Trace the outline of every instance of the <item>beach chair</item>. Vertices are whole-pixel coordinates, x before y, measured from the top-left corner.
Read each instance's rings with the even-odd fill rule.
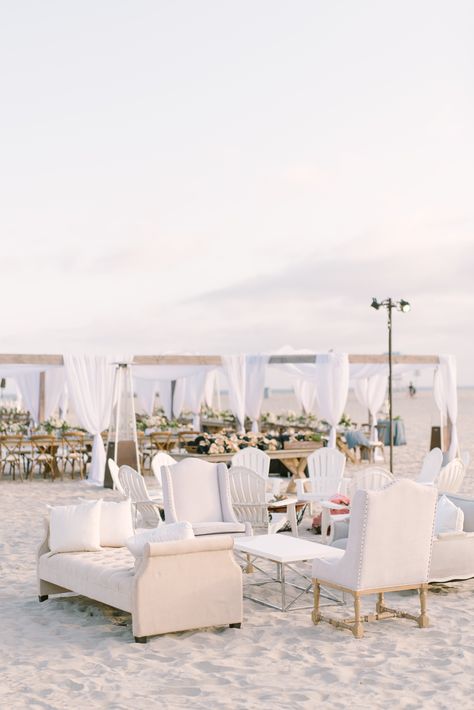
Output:
[[[143,476],[129,466],[124,465],[119,468],[118,476],[119,482],[125,496],[131,500],[134,511],[135,527],[137,527],[138,519],[146,527],[156,527],[162,523],[160,511],[163,507],[161,501],[151,498],[148,492]]]
[[[237,518],[242,523],[249,523],[254,534],[271,534],[276,533],[288,523],[289,519],[287,513],[275,513],[269,514],[266,493],[266,483],[264,478],[254,471],[240,466],[233,466],[229,471],[229,477],[232,505]]]
[[[337,539],[338,545],[345,546],[349,530],[349,522],[351,513],[343,513],[331,514],[330,510],[339,511],[343,510],[348,507],[343,504],[336,504],[328,500],[321,501],[322,511],[322,519],[321,523],[322,541],[328,544],[333,544]],[[351,502],[358,490],[379,490],[394,482],[394,477],[388,470],[377,467],[369,467],[369,468],[356,472],[350,480],[344,479],[343,486],[346,490],[340,491],[347,495]]]
[[[231,467],[244,467],[255,472],[264,478],[268,478],[270,466],[270,457],[263,451],[255,447],[246,447],[237,452],[232,458],[231,463]]]
[[[296,482],[298,500],[310,502],[311,506],[311,512],[313,515],[313,505],[326,499],[335,494],[339,493],[341,488],[346,461],[346,456],[336,449],[328,448],[321,448],[309,455],[307,459],[307,463],[309,478],[309,485],[307,479],[297,479]],[[309,490],[305,491],[305,483]]]
[[[120,482],[118,474],[119,472],[119,467],[113,459],[109,457],[108,462],[109,471],[111,475],[113,483],[113,488],[123,495],[126,496]]]
[[[443,458],[443,454],[440,448],[434,448],[424,457],[420,474],[416,477],[416,482],[424,484],[434,484],[435,481],[441,470]]]
[[[448,493],[457,493],[460,489],[465,476],[465,467],[463,462],[460,458],[456,458],[442,468],[434,484],[437,488],[439,494]]]
[[[433,531],[437,492],[434,487],[424,486],[403,478],[378,491],[357,490],[353,500],[350,531],[346,550],[332,550],[338,556],[329,560],[322,558],[313,560],[314,609],[311,617],[315,625],[324,620],[337,627],[351,630],[355,638],[360,639],[364,634],[362,622],[397,617],[413,619],[423,628],[429,625],[426,609],[427,585],[429,578]],[[322,615],[319,606],[321,585],[352,594],[354,601],[354,618],[341,620]],[[419,590],[421,614],[417,615],[388,608],[383,597],[386,592],[412,590]],[[377,594],[376,614],[361,616],[361,596]],[[403,524],[401,524],[401,511],[403,511]]]
[[[166,465],[161,468],[165,517],[166,523],[188,521],[192,524],[195,535],[227,534],[251,534],[251,524],[239,522],[233,510],[229,482],[229,473],[224,463],[212,463],[198,459],[187,458],[171,466]]]
[[[162,488],[162,484],[161,467],[165,465],[172,465],[177,462],[172,456],[165,452],[158,452],[153,456],[151,463],[151,469],[155,477],[160,488]]]

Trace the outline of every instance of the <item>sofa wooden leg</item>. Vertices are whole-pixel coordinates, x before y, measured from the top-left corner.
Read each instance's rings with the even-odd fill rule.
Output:
[[[429,619],[427,613],[426,607],[427,597],[427,585],[422,585],[419,590],[420,601],[421,613],[418,619],[418,624],[420,628],[425,628],[429,626]]]
[[[138,637],[136,636],[134,637],[135,643],[146,644],[148,640],[148,637],[146,636]]]
[[[313,580],[313,586],[314,604],[312,614],[312,620],[315,625],[321,621],[320,606],[320,585],[317,580]]]
[[[236,628],[240,629],[241,627],[241,622],[236,622],[238,623],[233,623],[229,624],[229,627],[232,628]]]
[[[38,599],[40,603],[46,601],[48,599],[48,595],[40,595],[39,594]]]

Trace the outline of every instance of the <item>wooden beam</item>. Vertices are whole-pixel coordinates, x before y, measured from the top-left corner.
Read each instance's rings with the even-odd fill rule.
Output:
[[[40,372],[39,377],[39,393],[38,416],[38,421],[40,422],[44,421],[45,415],[45,406],[46,384],[46,372]]]
[[[218,355],[136,355],[133,359],[133,365],[173,365],[194,366],[198,365],[215,367],[222,366],[222,358]],[[62,355],[8,354],[0,354],[0,365],[63,366],[64,362]],[[270,355],[269,364],[310,364],[315,362],[316,353],[312,354],[300,354]],[[420,365],[429,364],[434,365],[439,364],[439,357],[435,355],[393,355],[393,364],[400,364]],[[354,364],[383,364],[388,362],[388,354],[375,355],[365,354],[349,354],[349,363]]]
[[[62,366],[64,362],[62,355],[48,355],[26,354],[0,354],[0,365],[20,364],[29,365],[43,365]]]
[[[158,356],[154,355],[135,355],[132,364],[137,365],[194,365],[217,366],[223,365],[221,356],[207,355],[162,355]]]

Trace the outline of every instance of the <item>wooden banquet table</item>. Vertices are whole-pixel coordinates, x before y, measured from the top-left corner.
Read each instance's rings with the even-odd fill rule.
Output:
[[[315,450],[307,448],[305,449],[282,449],[274,451],[264,451],[272,459],[280,460],[292,475],[286,491],[288,493],[296,493],[296,479],[306,479],[305,470],[307,462],[307,457]],[[211,462],[230,462],[235,453],[212,454],[178,453],[171,452],[171,455],[178,461],[189,457],[202,459]]]

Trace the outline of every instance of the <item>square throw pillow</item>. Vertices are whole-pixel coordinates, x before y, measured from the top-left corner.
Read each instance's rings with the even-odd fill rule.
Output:
[[[435,534],[458,532],[463,530],[464,520],[464,514],[461,508],[457,507],[446,495],[442,495],[439,499],[437,504],[435,522]]]
[[[82,551],[97,551],[101,549],[100,542],[100,521],[102,500],[73,505],[50,507],[50,524],[49,543],[50,551],[54,553]]]
[[[170,524],[162,524],[157,527],[144,532],[139,533],[128,539],[125,543],[130,552],[137,558],[143,557],[144,548],[147,543],[158,542],[167,542],[194,538],[194,533],[191,523],[184,521]]]
[[[130,499],[119,502],[102,501],[100,528],[100,545],[106,547],[121,547],[125,546],[126,540],[134,535],[131,504]]]

